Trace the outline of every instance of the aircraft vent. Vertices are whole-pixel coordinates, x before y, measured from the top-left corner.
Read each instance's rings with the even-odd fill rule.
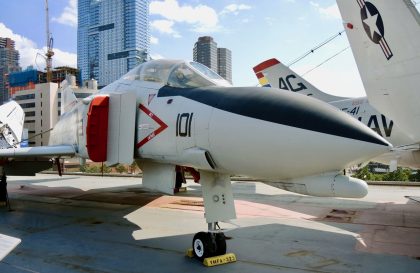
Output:
[[[103,162],[107,160],[107,153],[108,131],[108,123],[109,101],[109,96],[96,96],[91,102],[88,114],[86,130],[86,146],[88,153],[90,159],[95,162]]]

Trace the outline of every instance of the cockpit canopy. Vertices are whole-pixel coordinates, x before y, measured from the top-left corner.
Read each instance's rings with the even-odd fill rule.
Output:
[[[214,72],[205,66],[199,63],[190,61],[159,59],[161,60],[155,60],[144,63],[136,67],[123,76],[122,79],[127,80],[134,80],[154,82],[174,87],[185,88],[191,88],[211,86],[230,86],[230,83]]]

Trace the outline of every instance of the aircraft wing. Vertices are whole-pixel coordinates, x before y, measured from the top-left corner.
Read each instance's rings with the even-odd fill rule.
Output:
[[[59,145],[55,146],[42,146],[36,147],[14,148],[0,149],[0,158],[16,158],[37,157],[49,157],[70,156],[74,156],[76,153],[75,149],[73,145]]]

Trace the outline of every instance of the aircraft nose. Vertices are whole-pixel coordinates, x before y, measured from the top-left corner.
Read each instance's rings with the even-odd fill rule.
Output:
[[[269,117],[271,115],[273,121],[286,125],[321,133],[345,138],[363,142],[378,145],[377,148],[385,152],[389,151],[393,145],[374,131],[353,117],[326,103],[313,98],[289,92],[280,92],[274,88],[275,95],[279,96],[278,104],[275,108],[268,103],[266,99],[270,97],[269,93],[267,98],[259,97],[262,106],[258,107],[261,112],[261,116]]]
[[[237,88],[241,90],[235,94],[240,94],[240,96],[231,101],[227,99],[220,102],[218,107],[229,109],[234,108],[232,104],[238,105],[240,101],[241,107],[234,107],[239,114],[259,119],[293,127],[345,138],[351,139],[382,146],[384,151],[388,151],[392,145],[379,135],[356,119],[332,106],[324,102],[302,95],[289,92],[283,92],[276,89],[264,88],[263,91],[259,88]],[[230,93],[227,89],[225,93]]]
[[[307,137],[305,145],[311,143],[318,146],[310,149],[329,149],[328,154],[332,161],[339,157],[344,161],[357,164],[389,151],[393,147],[390,143],[355,118],[326,103],[313,98],[290,92],[282,92],[277,89],[263,88],[238,88],[235,98],[230,99],[231,95],[229,90],[225,90],[226,94],[226,99],[220,100],[217,107],[232,112],[257,119],[295,128]]]

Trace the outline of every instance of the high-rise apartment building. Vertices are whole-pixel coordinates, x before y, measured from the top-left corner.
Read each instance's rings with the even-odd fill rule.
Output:
[[[9,100],[9,96],[8,87],[8,74],[12,72],[20,71],[21,69],[19,66],[19,52],[15,48],[15,43],[12,39],[8,38],[4,38],[0,37],[0,105]]]
[[[78,0],[78,68],[80,69],[82,82],[89,79],[96,79],[100,87],[104,86],[116,80],[131,69],[148,58],[150,33],[148,20],[149,10],[149,0]]]
[[[211,69],[216,72],[218,71],[217,56],[217,44],[213,39],[212,37],[208,36],[202,36],[204,37],[199,37],[197,42],[195,43],[193,51],[193,60],[202,64],[205,65]]]
[[[195,44],[193,50],[193,60],[207,66],[214,71],[231,83],[232,83],[232,55],[230,50],[226,48],[218,48],[216,43],[212,37],[208,36],[198,37],[198,40]]]
[[[232,83],[232,55],[230,50],[226,48],[218,48],[218,71],[217,69],[218,74],[229,82]]]

